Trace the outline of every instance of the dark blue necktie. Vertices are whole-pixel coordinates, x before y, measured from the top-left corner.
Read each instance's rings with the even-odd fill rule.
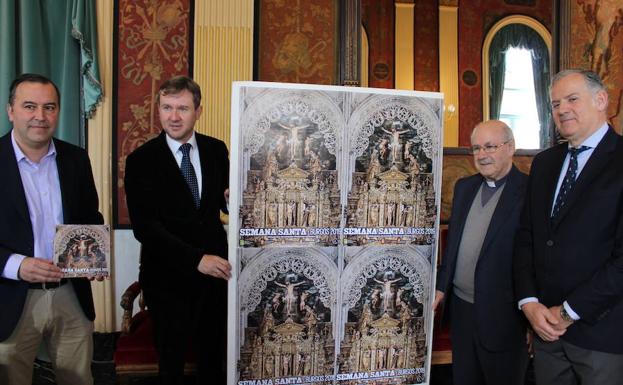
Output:
[[[185,180],[192,194],[194,201],[196,207],[198,208],[200,203],[199,189],[196,174],[193,166],[190,160],[189,152],[192,146],[190,143],[185,143],[179,148],[183,155],[181,163],[180,169]]]
[[[582,146],[578,148],[570,147],[568,150],[570,154],[570,158],[569,165],[567,171],[560,188],[552,213],[552,218],[555,218],[564,206],[567,198],[575,183],[577,175],[578,164],[577,159],[578,154],[591,148],[587,146]]]

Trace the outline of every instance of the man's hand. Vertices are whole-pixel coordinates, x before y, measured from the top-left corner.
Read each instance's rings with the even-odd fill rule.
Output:
[[[201,273],[226,280],[228,280],[231,276],[231,265],[227,260],[215,255],[204,254],[197,268]]]
[[[561,330],[563,331],[567,329],[572,323],[573,322],[566,321],[562,319],[560,314],[562,306],[563,305],[559,305],[559,306],[550,307],[549,310],[553,318],[557,319],[557,323],[552,327],[557,330]]]
[[[229,199],[230,191],[228,187],[224,192],[224,195],[227,206],[229,203]]]
[[[60,268],[55,265],[50,261],[38,258],[30,257],[25,257],[21,263],[18,272],[18,277],[22,280],[29,282],[58,282],[62,279],[63,275]]]
[[[434,313],[439,305],[439,304],[444,298],[444,294],[442,291],[436,290],[434,300],[432,305]]]
[[[555,328],[559,323],[557,319],[552,315],[549,309],[542,304],[537,302],[528,302],[523,305],[522,309],[533,329],[539,336],[542,339],[549,342],[558,340],[559,337],[565,333],[566,329],[558,330],[560,329]]]

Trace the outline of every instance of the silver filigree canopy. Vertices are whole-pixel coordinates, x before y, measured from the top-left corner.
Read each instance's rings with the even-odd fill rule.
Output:
[[[361,297],[362,289],[368,284],[368,280],[372,278],[380,271],[392,270],[406,277],[413,288],[413,294],[419,303],[424,303],[424,295],[429,286],[431,267],[426,257],[417,249],[413,247],[391,247],[389,248],[372,248],[364,250],[361,254],[354,257],[353,262],[348,265],[344,272],[343,279],[343,288],[344,302],[348,309],[355,307]]]
[[[277,249],[268,249],[257,255],[242,272],[239,281],[239,288],[241,309],[244,313],[254,311],[261,301],[262,297],[262,292],[266,289],[268,282],[275,280],[280,273],[294,272],[303,276],[313,282],[319,293],[319,300],[328,308],[332,308],[335,302],[336,294],[337,271],[335,266],[329,257],[314,249],[306,249],[300,248],[286,249],[281,248]]]
[[[345,125],[339,104],[325,92],[306,92],[291,90],[268,90],[265,95],[257,98],[250,103],[243,113],[242,120],[243,145],[245,150],[252,154],[257,153],[264,143],[265,135],[272,125],[287,117],[296,116],[305,118],[315,125],[323,136],[325,146],[331,155],[336,155],[336,151],[340,146],[340,137],[342,129]]]
[[[369,138],[377,127],[381,126],[386,121],[399,121],[407,124],[413,128],[422,144],[422,149],[428,158],[434,159],[434,149],[438,146],[440,129],[437,107],[428,104],[417,99],[397,96],[381,96],[377,95],[362,103],[349,122],[349,131],[356,133],[351,138],[351,150],[356,157],[361,156],[369,146]]]

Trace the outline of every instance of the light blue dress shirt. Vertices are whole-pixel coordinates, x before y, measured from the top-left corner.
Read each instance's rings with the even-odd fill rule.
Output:
[[[29,256],[53,261],[53,242],[57,224],[63,224],[62,202],[60,184],[56,161],[56,151],[53,141],[51,141],[46,155],[37,163],[33,162],[25,156],[16,142],[12,130],[11,137],[14,151],[26,198],[34,239],[34,256]],[[26,256],[19,254],[12,254],[7,261],[1,276],[8,279],[19,280],[19,267]]]

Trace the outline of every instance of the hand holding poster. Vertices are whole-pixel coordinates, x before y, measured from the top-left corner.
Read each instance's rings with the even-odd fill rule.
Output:
[[[234,271],[230,286],[229,330],[230,362],[229,384],[425,384],[429,377],[432,318],[431,305],[436,257],[440,194],[442,98],[439,94],[362,88],[247,82],[234,84],[232,103],[232,154],[230,234],[230,257]]]

